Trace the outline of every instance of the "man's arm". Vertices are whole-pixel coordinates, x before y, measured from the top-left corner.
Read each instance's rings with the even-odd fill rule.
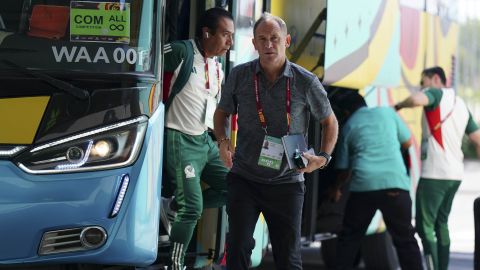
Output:
[[[232,158],[234,153],[230,140],[226,133],[227,120],[230,114],[219,108],[216,108],[214,115],[214,133],[218,143],[220,158],[224,163],[226,167],[231,168],[233,164]]]
[[[412,136],[410,131],[405,122],[400,118],[398,114],[393,111],[390,111],[395,122],[397,129],[397,137],[402,149],[408,149],[412,144]]]
[[[334,148],[337,141],[338,133],[338,122],[333,112],[329,115],[329,116],[320,122],[322,127],[322,136],[321,147],[320,151],[323,152],[330,154],[332,153]]]
[[[331,114],[320,122],[322,127],[322,135],[320,152],[325,152],[330,155],[332,153],[336,143],[338,135],[338,122],[333,112]],[[327,162],[326,158],[322,156],[318,156],[307,154],[309,153],[304,153],[304,157],[309,161],[307,167],[299,171],[309,173],[315,170],[323,167]]]
[[[479,157],[480,159],[480,129],[476,130],[476,131],[469,134],[468,135],[469,139],[475,144],[476,148],[477,157]]]
[[[429,100],[426,94],[422,92],[417,92],[402,101],[398,103],[394,106],[397,111],[403,108],[408,108],[420,106],[425,106],[429,105]]]
[[[226,133],[227,119],[230,115],[223,110],[219,108],[218,107],[215,111],[214,116],[214,134],[218,141],[222,139],[227,138]]]
[[[349,169],[337,169],[336,179],[335,180],[333,184],[328,187],[327,191],[327,195],[330,200],[334,202],[338,202],[342,196],[342,192],[341,192],[343,188],[348,182],[350,178],[351,174],[351,170]]]

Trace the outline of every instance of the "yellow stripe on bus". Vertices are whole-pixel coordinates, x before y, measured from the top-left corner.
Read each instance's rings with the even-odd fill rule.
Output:
[[[41,97],[10,98],[0,99],[0,144],[31,144],[37,131],[39,125],[50,97],[46,96]]]

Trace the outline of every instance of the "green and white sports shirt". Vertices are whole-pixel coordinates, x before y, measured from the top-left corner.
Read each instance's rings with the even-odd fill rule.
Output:
[[[424,90],[429,100],[429,105],[424,108],[424,117],[422,123],[422,164],[421,177],[425,178],[443,180],[462,180],[464,171],[463,158],[463,153],[461,149],[462,139],[465,134],[470,134],[478,129],[466,105],[462,99],[456,95],[454,89],[440,89],[431,88]]]
[[[164,46],[164,68],[166,73],[173,72],[170,84],[170,90],[175,83],[181,69],[185,56],[193,54],[193,66],[188,80],[182,90],[175,96],[167,113],[165,127],[174,129],[186,134],[193,135],[199,135],[204,133],[209,128],[204,124],[204,120],[208,96],[216,97],[221,87],[221,82],[224,76],[221,64],[217,62],[215,58],[207,58],[208,67],[209,89],[205,89],[207,80],[205,60],[193,40],[189,40],[193,46],[193,51],[189,51],[185,46],[174,42]]]

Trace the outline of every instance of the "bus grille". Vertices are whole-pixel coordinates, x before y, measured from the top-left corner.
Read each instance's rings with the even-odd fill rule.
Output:
[[[47,232],[43,235],[39,250],[39,255],[55,254],[56,253],[68,252],[84,250],[89,249],[82,245],[80,238],[81,233],[84,228],[74,228],[72,229],[67,229],[63,230],[51,231]]]

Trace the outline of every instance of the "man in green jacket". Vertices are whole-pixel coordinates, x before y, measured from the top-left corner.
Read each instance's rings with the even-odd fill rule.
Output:
[[[173,188],[177,211],[171,228],[167,226],[172,244],[169,269],[183,269],[185,252],[192,237],[193,231],[204,208],[220,207],[225,204],[226,183],[225,179],[228,169],[224,167],[220,160],[217,146],[212,140],[208,133],[208,129],[213,129],[213,114],[219,99],[221,85],[224,75],[221,65],[216,58],[225,54],[233,44],[234,25],[231,14],[220,8],[213,8],[206,11],[199,23],[194,40],[179,41],[164,45],[164,100],[166,100],[165,139],[165,171],[167,184]],[[168,200],[162,200],[162,221],[170,210]],[[210,188],[202,193],[200,180],[204,181]]]

